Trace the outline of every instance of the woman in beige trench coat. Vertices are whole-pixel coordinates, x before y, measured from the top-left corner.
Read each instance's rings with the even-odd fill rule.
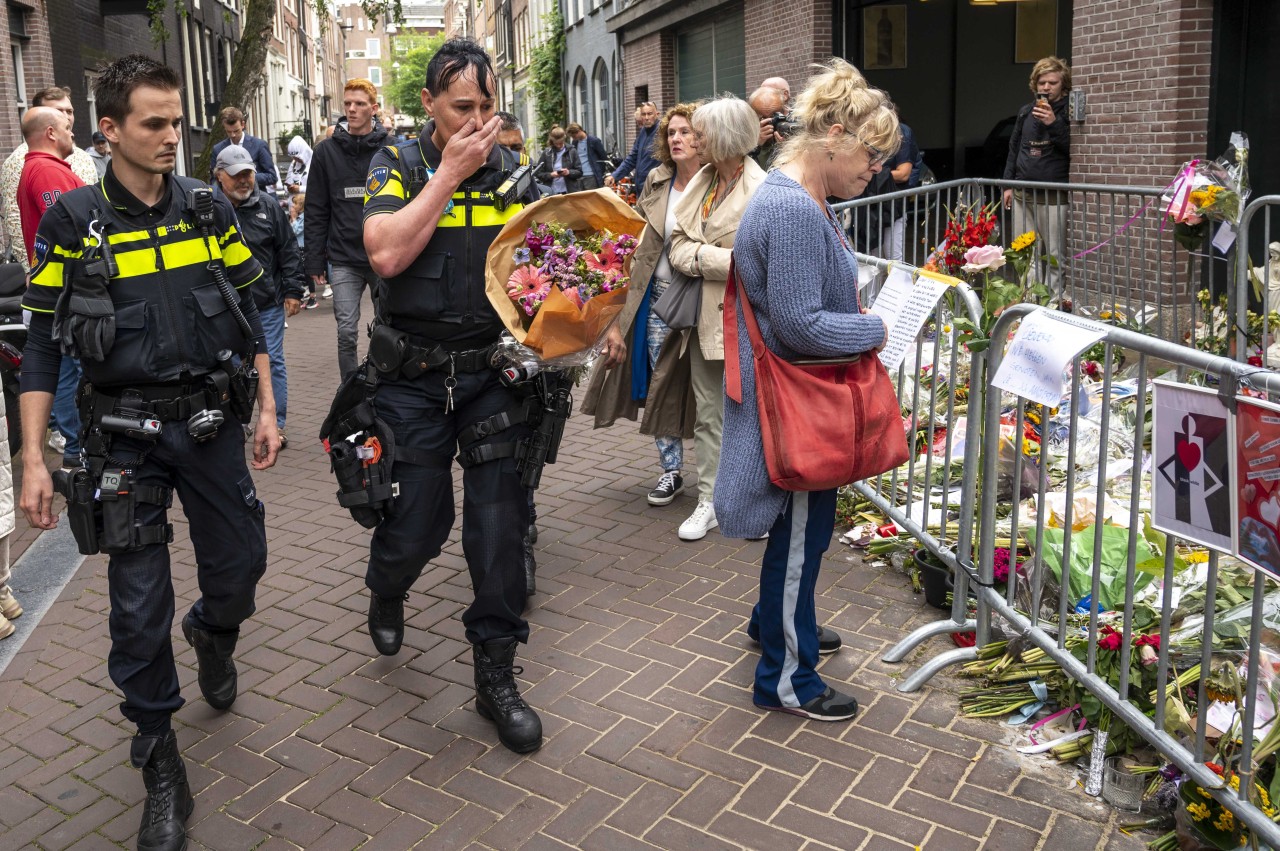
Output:
[[[651,505],[668,505],[682,492],[683,440],[694,436],[694,402],[684,333],[673,333],[650,309],[670,281],[671,272],[667,257],[667,240],[674,225],[674,208],[700,166],[691,120],[696,104],[680,104],[665,112],[655,136],[655,154],[662,164],[650,172],[636,208],[647,223],[634,256],[626,306],[606,338],[603,360],[592,373],[582,408],[595,416],[595,428],[609,427],[620,417],[636,420],[643,406],[640,433],[654,436],[663,473],[647,498]]]
[[[696,406],[694,442],[698,473],[698,502],[692,514],[681,525],[677,535],[683,540],[699,540],[717,525],[713,503],[714,485],[719,462],[724,403],[724,355],[723,328],[724,292],[737,229],[751,197],[767,175],[748,155],[758,141],[759,121],[751,107],[737,97],[725,96],[705,103],[696,110],[692,120],[704,166],[693,179],[675,211],[676,222],[667,247],[672,266],[683,274],[704,279],[699,321],[688,341],[691,380]]]

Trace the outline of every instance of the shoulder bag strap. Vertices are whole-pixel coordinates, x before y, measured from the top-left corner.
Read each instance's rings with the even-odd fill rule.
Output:
[[[741,405],[743,397],[741,381],[737,315],[739,279],[732,256],[726,285],[724,318],[723,327],[725,354],[725,386],[728,397]],[[744,291],[740,302],[749,340],[757,360],[763,355],[764,345],[761,333],[748,298]]]

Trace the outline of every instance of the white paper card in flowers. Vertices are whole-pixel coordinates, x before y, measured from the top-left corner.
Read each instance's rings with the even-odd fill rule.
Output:
[[[1062,399],[1064,370],[1074,356],[1103,338],[1106,329],[1072,322],[1052,311],[1036,310],[1023,319],[992,381],[993,386],[1049,407],[1056,407]]]
[[[914,281],[911,273],[895,267],[890,272],[884,285],[869,311],[881,317],[888,330],[888,341],[879,356],[886,369],[891,372],[898,369],[935,307],[939,298],[949,287],[949,282],[921,275]]]

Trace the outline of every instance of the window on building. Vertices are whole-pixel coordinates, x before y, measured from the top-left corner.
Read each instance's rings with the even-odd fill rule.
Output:
[[[590,105],[591,101],[587,75],[583,67],[578,67],[574,75],[573,94],[573,107],[571,119],[583,125],[590,130],[592,123],[590,119]]]
[[[742,10],[738,7],[711,20],[688,28],[678,33],[676,41],[677,90],[676,94],[678,102],[688,102],[726,92],[746,97],[744,20]]]
[[[380,39],[376,38],[368,38],[366,41],[366,58],[373,59],[381,59],[380,44]]]
[[[371,66],[368,70],[368,78],[375,87],[380,87],[383,85],[381,68],[377,66]]]
[[[360,31],[364,31],[365,27],[365,18],[357,18],[357,29]]]
[[[609,75],[607,67],[603,59],[597,59],[592,76],[592,89],[596,108],[594,125],[595,135],[603,136],[612,122]]]
[[[24,114],[27,104],[24,49],[25,43],[28,39],[26,31],[26,11],[20,7],[6,4],[10,37],[10,60],[11,75],[15,82],[16,107],[18,119]]]
[[[86,94],[86,99],[89,116],[89,127],[96,131],[98,124],[98,114],[96,108],[96,99],[94,90],[99,74],[95,71],[85,72],[84,78]]]
[[[26,101],[25,74],[23,54],[23,45],[21,40],[15,37],[11,37],[11,53],[13,77],[16,83],[16,103],[17,115],[20,120],[26,109]]]

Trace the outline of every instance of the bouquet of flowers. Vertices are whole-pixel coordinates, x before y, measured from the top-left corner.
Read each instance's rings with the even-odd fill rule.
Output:
[[[606,231],[587,235],[580,240],[573,230],[562,225],[538,222],[526,230],[525,245],[514,252],[513,259],[518,264],[507,281],[507,294],[529,318],[531,324],[553,289],[562,293],[566,299],[579,308],[596,296],[626,287],[629,281],[624,268],[626,259],[635,252],[636,237],[626,233],[616,236]]]
[[[610,190],[597,190],[547,197],[524,208],[507,223],[489,248],[486,265],[486,296],[526,356],[549,366],[581,366],[596,356],[598,346],[625,303],[631,261],[644,221]]]
[[[966,317],[956,317],[955,324],[961,339],[972,352],[978,352],[990,346],[990,335],[999,316],[1010,305],[1025,301],[1043,302],[1048,297],[1048,290],[1043,284],[1030,280],[1029,272],[1035,257],[1037,238],[1036,232],[1027,232],[1015,238],[1008,249],[995,245],[979,245],[963,251],[959,259],[959,271],[979,290],[983,311],[977,326]],[[1013,268],[1014,281],[996,273],[1007,263]]]
[[[1238,227],[1243,208],[1250,192],[1247,167],[1249,145],[1245,133],[1232,133],[1231,142],[1226,152],[1214,161],[1193,160],[1185,164],[1161,199],[1167,219],[1173,223],[1175,239],[1189,250],[1199,250],[1208,234],[1208,220],[1225,222]]]
[[[972,249],[988,246],[991,238],[997,227],[997,218],[994,205],[981,206],[960,204],[954,211],[949,211],[948,222],[943,235],[943,243],[936,250],[924,268],[959,277],[969,261],[965,255]]]

